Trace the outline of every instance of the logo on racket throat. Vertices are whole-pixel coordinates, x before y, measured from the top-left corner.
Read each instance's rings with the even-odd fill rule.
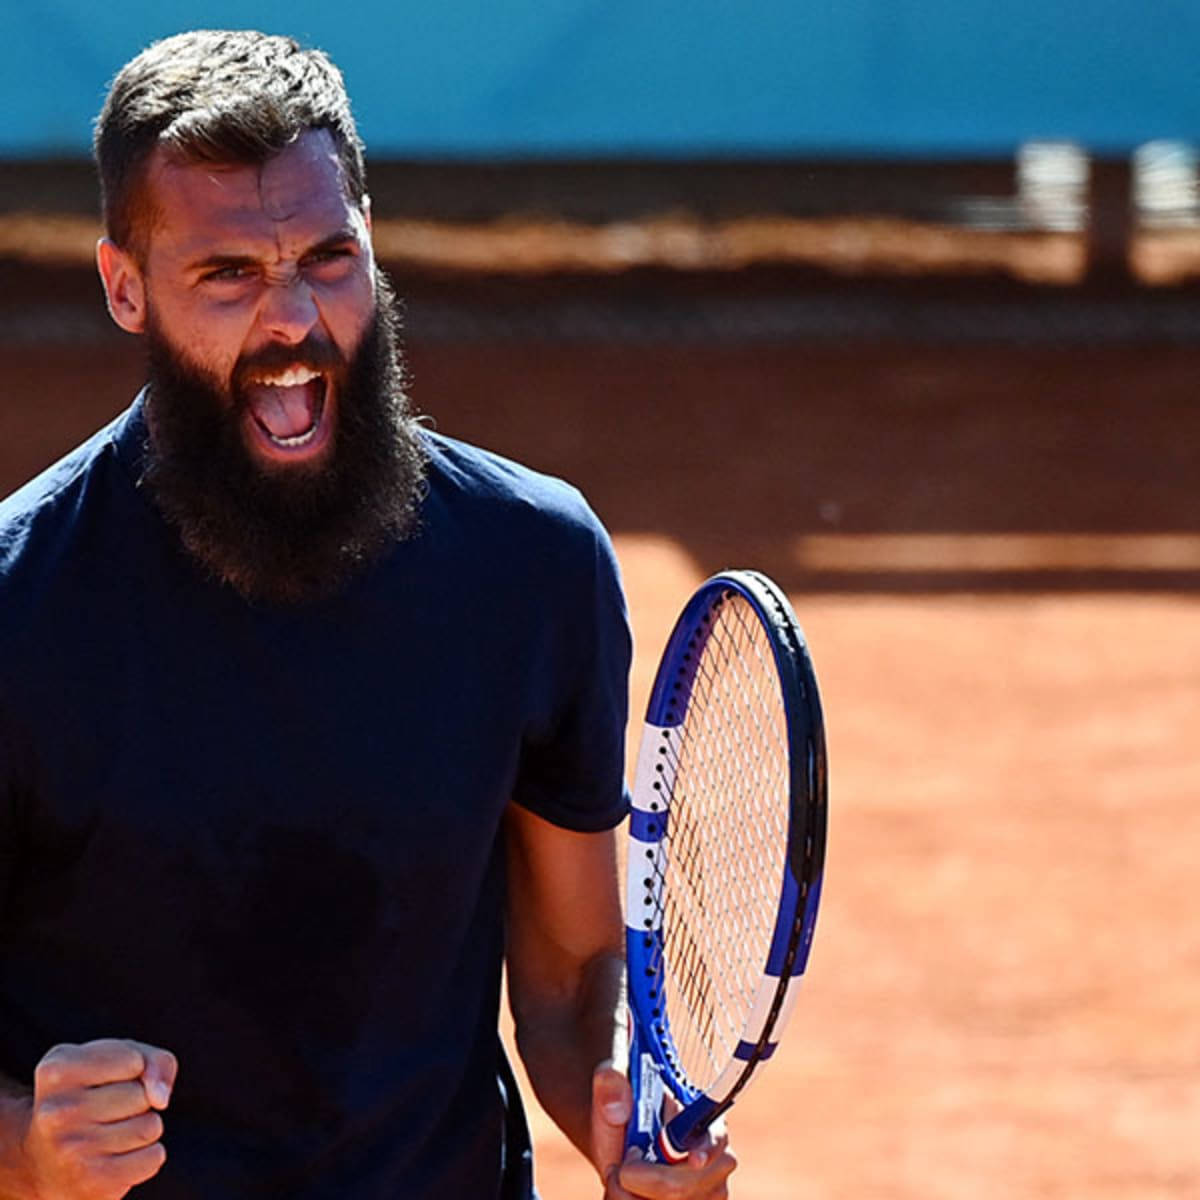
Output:
[[[663,1097],[663,1085],[659,1067],[650,1054],[644,1053],[640,1056],[637,1127],[642,1134],[652,1133],[661,1112]]]

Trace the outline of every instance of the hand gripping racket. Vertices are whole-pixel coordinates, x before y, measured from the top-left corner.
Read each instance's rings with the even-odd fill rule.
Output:
[[[655,1161],[681,1162],[692,1142],[726,1110],[774,1050],[800,988],[818,911],[826,838],[827,786],[823,721],[816,681],[802,632],[783,591],[760,573],[739,570],[720,573],[701,585],[684,608],[664,652],[650,698],[636,771],[628,848],[626,947],[631,1028],[629,1073],[635,1100],[627,1141]],[[679,1110],[664,1118],[664,1089],[674,1097]]]

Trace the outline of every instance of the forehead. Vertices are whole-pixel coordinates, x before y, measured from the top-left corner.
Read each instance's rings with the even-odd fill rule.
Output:
[[[358,229],[362,213],[349,199],[344,175],[332,137],[326,130],[311,130],[263,164],[250,165],[170,162],[160,149],[151,159],[147,180],[156,217],[150,238],[185,255],[190,248],[207,248],[214,241],[271,240],[280,246],[295,239],[320,238],[343,229]]]

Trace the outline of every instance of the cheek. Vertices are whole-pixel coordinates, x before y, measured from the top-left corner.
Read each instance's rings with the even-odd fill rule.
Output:
[[[243,343],[234,337],[222,338],[219,329],[209,326],[202,334],[198,334],[185,344],[185,352],[214,382],[222,387],[229,387],[235,367],[243,348]]]
[[[360,342],[369,325],[374,314],[376,301],[373,285],[369,279],[337,291],[336,295],[326,296],[321,306],[323,319],[335,343],[344,355],[348,355]]]
[[[209,375],[212,381],[222,386],[228,385],[235,365],[245,346],[251,323],[243,313],[234,310],[229,306],[172,302],[172,298],[165,298],[160,302],[152,302],[152,315],[158,327],[185,360]]]

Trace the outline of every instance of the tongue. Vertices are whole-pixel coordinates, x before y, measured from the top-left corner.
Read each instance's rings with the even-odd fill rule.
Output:
[[[314,379],[303,385],[287,387],[260,384],[246,388],[251,411],[260,425],[276,438],[289,438],[304,434],[316,424],[321,390],[321,380]]]

